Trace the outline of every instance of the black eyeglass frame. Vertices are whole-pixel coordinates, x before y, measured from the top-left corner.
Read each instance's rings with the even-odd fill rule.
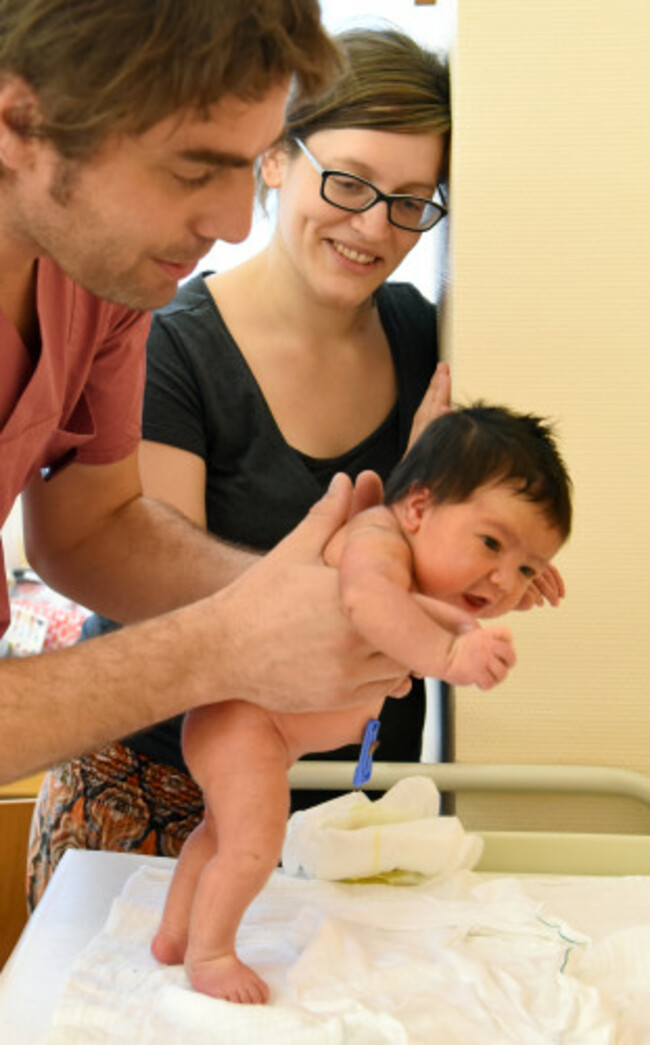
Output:
[[[448,213],[445,196],[440,185],[437,186],[442,200],[442,204],[437,203],[432,199],[413,194],[386,194],[376,187],[373,183],[358,175],[342,170],[324,168],[313,155],[304,142],[298,137],[293,137],[294,141],[321,177],[320,196],[324,201],[337,208],[350,213],[364,213],[380,202],[385,202],[387,206],[387,220],[394,226],[407,231],[418,233],[429,231],[435,227]],[[332,200],[326,195],[325,190],[327,181],[330,176],[341,176],[362,184],[372,190],[375,195],[368,203],[360,207],[350,207]],[[423,227],[414,227],[405,225],[395,220],[392,216],[392,203],[404,200],[414,200],[433,208],[437,211],[435,218]]]

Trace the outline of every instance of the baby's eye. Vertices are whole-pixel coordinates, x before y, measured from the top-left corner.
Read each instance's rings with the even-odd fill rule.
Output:
[[[533,568],[525,565],[520,567],[520,571],[525,578],[529,579],[533,579],[537,576],[537,571]]]
[[[487,535],[482,538],[486,547],[492,551],[498,552],[501,547],[500,543],[497,539]]]

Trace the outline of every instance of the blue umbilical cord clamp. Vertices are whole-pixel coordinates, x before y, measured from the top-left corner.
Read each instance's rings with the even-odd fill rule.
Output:
[[[372,772],[372,759],[373,753],[378,744],[377,738],[379,733],[380,723],[378,719],[371,719],[367,724],[365,730],[358,762],[354,772],[353,785],[356,789],[362,787],[370,780]]]

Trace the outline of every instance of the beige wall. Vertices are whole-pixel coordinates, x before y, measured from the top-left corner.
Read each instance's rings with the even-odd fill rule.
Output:
[[[575,482],[575,530],[559,561],[570,592],[563,608],[511,617],[520,662],[509,681],[488,695],[467,689],[456,694],[458,761],[581,763],[617,766],[650,772],[650,350],[650,10],[644,0],[544,0],[458,0],[458,42],[454,62],[454,133],[452,253],[454,283],[446,338],[458,399],[481,397],[537,411],[556,419],[562,446]],[[650,815],[634,804],[568,801],[517,805],[499,800],[467,799],[459,807],[468,822],[617,829],[650,829]]]

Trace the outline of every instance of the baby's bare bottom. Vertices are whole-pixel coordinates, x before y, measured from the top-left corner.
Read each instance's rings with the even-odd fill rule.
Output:
[[[261,1003],[268,999],[268,987],[259,976],[238,959],[235,950],[235,935],[246,908],[264,885],[280,859],[289,808],[288,768],[303,752],[333,749],[346,743],[361,742],[366,722],[379,713],[381,701],[344,711],[280,716],[243,702],[230,702],[198,708],[186,717],[183,733],[183,751],[189,770],[205,794],[205,819],[185,841],[170,888],[160,926],[151,946],[156,959],[167,964],[184,963],[192,985],[201,992],[236,1002]]]

